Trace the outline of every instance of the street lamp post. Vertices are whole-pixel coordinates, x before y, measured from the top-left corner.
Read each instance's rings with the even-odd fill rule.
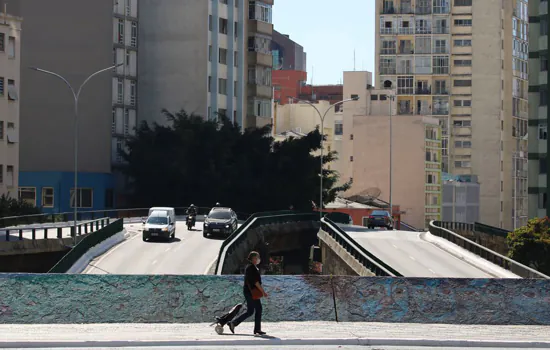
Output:
[[[78,186],[77,188],[78,180],[78,104],[81,92],[83,88],[92,78],[101,73],[106,72],[124,64],[122,63],[97,71],[89,76],[88,76],[80,86],[76,92],[68,80],[59,74],[36,67],[30,67],[30,69],[46,74],[51,75],[63,81],[69,88],[73,94],[74,102],[74,206],[73,241],[73,245],[76,246],[77,226],[78,196]]]
[[[308,104],[315,109],[320,119],[321,123],[320,127],[321,135],[321,142],[320,153],[321,151],[320,160],[320,201],[319,207],[320,217],[321,219],[323,215],[322,211],[323,207],[323,170],[324,166],[323,161],[323,152],[324,130],[324,121],[326,116],[330,110],[336,106],[347,102],[360,100],[358,96],[350,99],[343,100],[335,103],[329,106],[326,111],[322,114],[319,110],[314,104],[309,101],[298,99],[290,96],[288,97],[296,101]]]
[[[392,108],[392,104],[394,100],[394,95],[390,94],[389,109],[389,145],[390,143],[389,152],[389,163],[390,161],[389,168],[389,198],[390,214],[393,219],[393,199],[392,195],[393,185],[393,137]]]

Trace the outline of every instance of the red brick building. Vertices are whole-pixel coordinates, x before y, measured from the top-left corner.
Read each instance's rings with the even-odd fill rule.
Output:
[[[284,105],[290,103],[288,97],[290,96],[296,98],[301,94],[301,90],[307,80],[307,72],[303,71],[289,70],[274,70],[272,73],[272,83],[274,87],[275,91],[274,99],[276,103]]]

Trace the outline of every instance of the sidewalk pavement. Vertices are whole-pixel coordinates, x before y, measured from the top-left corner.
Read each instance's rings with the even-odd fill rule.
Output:
[[[232,335],[226,326],[224,335],[216,335],[214,328],[206,324],[106,324],[84,325],[80,324],[68,325],[0,325],[0,348],[130,347],[185,346],[307,346],[326,345],[353,346],[422,346],[467,348],[471,347],[514,348],[541,348],[550,349],[550,326],[493,326],[406,324],[311,322],[287,322],[283,323],[264,323],[263,330],[269,333],[266,337],[252,337],[253,324],[244,322]]]

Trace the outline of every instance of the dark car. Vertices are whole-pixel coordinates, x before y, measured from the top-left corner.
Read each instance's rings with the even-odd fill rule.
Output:
[[[390,230],[394,230],[394,221],[389,212],[380,210],[374,210],[370,215],[367,222],[367,226],[369,229],[373,229],[377,227],[384,227]]]
[[[323,216],[325,217],[336,223],[338,223],[346,225],[353,225],[353,220],[350,214],[339,212],[330,212]]]
[[[206,237],[209,235],[227,237],[231,235],[238,227],[238,222],[237,215],[231,208],[215,207],[210,212],[207,217],[205,217],[203,232],[203,236]]]

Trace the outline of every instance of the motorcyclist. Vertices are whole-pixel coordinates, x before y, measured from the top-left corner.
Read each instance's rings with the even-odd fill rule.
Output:
[[[192,217],[193,223],[194,225],[195,223],[195,219],[197,215],[197,209],[194,204],[191,204],[189,208],[187,209],[186,213],[190,216]]]
[[[221,207],[221,204],[218,202],[216,202],[215,207]]]

